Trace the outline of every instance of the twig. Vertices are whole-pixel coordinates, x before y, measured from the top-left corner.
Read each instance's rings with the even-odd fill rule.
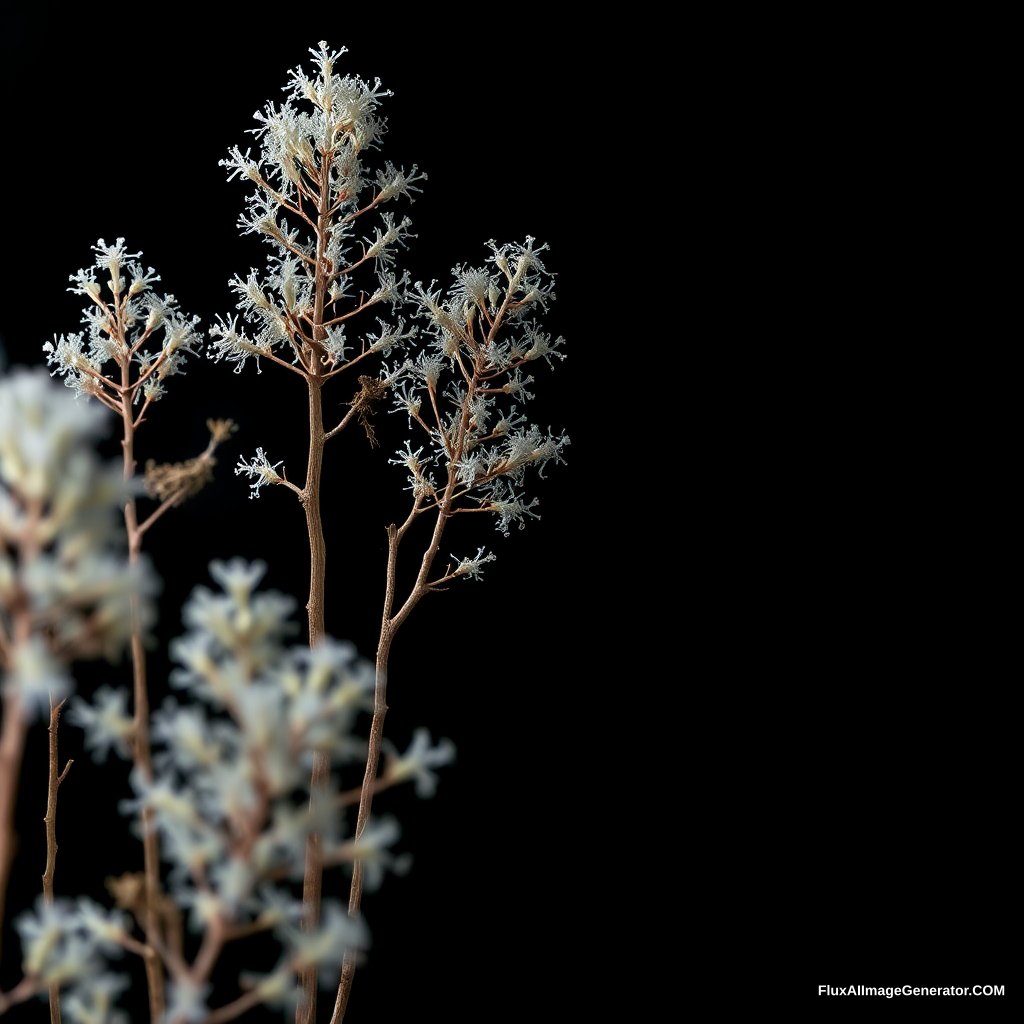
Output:
[[[21,712],[21,701],[16,690],[3,698],[3,723],[0,732],[0,922],[3,918],[6,892],[16,847],[15,823],[14,819],[19,777],[24,751],[27,728],[27,723]]]
[[[131,597],[131,646],[134,688],[133,747],[134,760],[146,781],[151,782],[154,776],[149,741],[149,705],[145,657],[137,597]],[[147,807],[142,810],[144,865],[146,888],[145,929],[147,945],[154,946],[159,939],[159,922],[156,910],[160,896],[159,865],[159,840],[152,821],[153,811]],[[164,1003],[163,972],[153,958],[145,957],[151,1020],[155,1023],[163,1015]],[[142,535],[139,529],[135,500],[130,498],[126,504],[124,514],[129,540],[129,562],[134,565],[140,558]],[[131,414],[130,402],[126,400],[123,421],[124,478],[128,480],[134,476],[135,466],[133,447],[135,426]],[[125,386],[129,384],[129,366],[126,361],[122,366],[122,379]]]
[[[52,906],[54,902],[54,878],[58,846],[56,838],[56,815],[58,790],[74,760],[68,760],[63,770],[59,772],[58,743],[58,727],[60,714],[64,701],[54,705],[51,694],[50,701],[49,744],[49,774],[47,808],[45,819],[46,839],[46,866],[42,877],[44,901],[47,906]],[[56,982],[49,985],[49,1003],[51,1024],[61,1024],[60,985]]]
[[[388,658],[392,642],[397,631],[419,601],[429,590],[426,580],[439,546],[446,519],[445,511],[455,484],[454,470],[450,470],[447,492],[441,504],[430,543],[424,554],[416,584],[397,614],[392,615],[395,599],[398,549],[416,511],[416,504],[400,530],[392,524],[388,529],[389,547],[386,589],[379,645],[377,655],[373,718],[371,725],[366,766],[361,790],[354,840],[359,840],[368,820],[374,793],[378,786],[377,773],[383,734],[383,726],[388,707],[386,702]],[[353,983],[356,963],[354,950],[348,949],[345,954],[331,1024],[339,1024],[344,1018]],[[357,859],[353,867],[348,908],[349,916],[359,915],[363,890],[363,864]]]
[[[388,657],[396,632],[422,598],[439,584],[453,578],[455,574],[447,574],[430,584],[429,577],[448,518],[453,514],[458,482],[456,467],[463,457],[469,437],[471,409],[484,367],[484,354],[478,349],[474,353],[473,374],[468,374],[459,357],[459,364],[469,385],[462,400],[458,425],[451,440],[448,479],[444,493],[436,501],[437,516],[429,545],[424,552],[416,581],[398,612],[393,611],[396,600],[396,571],[398,548],[406,529],[420,510],[418,501],[400,531],[393,525],[388,528],[389,548],[386,591],[377,659],[374,710],[354,838],[357,843],[368,821],[374,793],[379,787],[377,776],[385,715],[388,709],[386,699]],[[355,974],[355,952],[349,948],[345,954],[331,1024],[342,1024]],[[359,914],[363,889],[363,864],[357,860],[354,865],[347,913],[353,917]],[[441,423],[434,386],[428,386],[439,428]],[[499,312],[492,334],[500,322]]]
[[[27,975],[13,988],[5,993],[0,993],[0,1016],[11,1007],[32,998],[41,988],[43,984],[36,978]]]
[[[232,1002],[209,1013],[205,1020],[205,1024],[221,1024],[234,1019],[250,1009],[261,1004],[265,998],[258,988],[244,994]]]

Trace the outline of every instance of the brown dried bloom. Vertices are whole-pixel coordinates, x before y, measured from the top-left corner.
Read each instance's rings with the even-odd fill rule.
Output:
[[[200,456],[181,463],[157,465],[152,459],[147,462],[145,472],[145,488],[149,496],[177,506],[187,499],[199,493],[205,485],[212,480],[212,467],[217,463],[212,454],[216,447],[230,436],[236,428],[231,420],[211,420],[206,423],[212,437],[207,448]]]
[[[370,417],[375,414],[378,401],[386,394],[389,383],[370,376],[361,376],[358,378],[361,389],[348,404],[356,410],[360,422],[372,447],[378,447]]]

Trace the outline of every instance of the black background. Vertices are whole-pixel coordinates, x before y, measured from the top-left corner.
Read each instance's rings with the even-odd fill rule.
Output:
[[[839,15],[816,20],[738,11],[672,32],[643,5],[605,21],[447,7],[443,16],[378,12],[301,32],[280,24],[215,31],[197,20],[112,28],[102,15],[48,37],[38,22],[8,36],[7,274],[0,332],[17,360],[38,361],[43,341],[76,328],[80,302],[63,291],[96,239],[121,236],[204,323],[232,310],[226,280],[264,262],[259,243],[234,232],[245,190],[216,166],[318,38],[350,49],[341,66],[393,88],[384,157],[430,174],[410,213],[419,236],[402,259],[415,278],[444,280],[453,263],[482,261],[486,238],[549,241],[558,297],[545,324],[568,339],[570,359],[539,379],[534,419],[573,436],[568,461],[537,486],[543,518],[520,533],[449,540],[458,555],[489,542],[499,556],[483,579],[424,602],[400,633],[392,658],[387,731],[401,746],[419,723],[455,740],[460,756],[430,803],[392,796],[415,867],[365,902],[375,946],[353,989],[352,1021],[414,1011],[455,1021],[655,1018],[644,1006],[662,985],[673,1008],[713,997],[822,1019],[912,1015],[963,1020],[1013,1011],[1016,980],[1012,751],[1018,741],[1006,703],[1012,680],[1000,651],[1013,626],[995,594],[1005,583],[1006,545],[976,423],[1000,426],[987,365],[928,262],[954,249],[942,213],[958,200],[953,167],[976,151],[971,69],[959,57],[959,29]],[[181,460],[204,447],[206,416],[232,416],[241,426],[209,489],[154,530],[148,547],[166,581],[158,647],[179,632],[176,611],[213,556],[266,557],[269,586],[304,595],[307,538],[291,495],[270,491],[253,503],[230,467],[261,445],[297,479],[304,465],[304,394],[288,374],[194,363],[138,436],[140,459]],[[401,473],[381,460],[407,436],[399,416],[380,416],[380,452],[349,432],[327,447],[328,628],[371,654],[376,643],[387,523],[402,516]],[[94,794],[80,758],[62,790],[58,891],[100,891],[95,874],[136,865],[140,852],[102,807],[114,784],[107,772],[88,827],[74,828],[76,792]],[[28,749],[15,905],[38,891],[44,781],[45,735]],[[1007,985],[1006,999],[820,999],[820,985]]]

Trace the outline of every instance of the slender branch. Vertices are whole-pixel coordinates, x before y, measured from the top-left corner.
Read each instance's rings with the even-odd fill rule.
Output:
[[[334,429],[325,434],[325,441],[331,439],[346,427],[357,413],[357,409],[354,405]]]
[[[32,998],[43,987],[43,983],[37,978],[26,976],[13,988],[5,993],[0,993],[0,1016],[11,1007]]]
[[[346,267],[332,273],[329,277],[330,281],[351,273],[366,262],[369,258],[371,260],[377,257],[369,255],[364,246],[364,254],[360,259]]]
[[[143,331],[135,343],[130,347],[129,356],[134,357],[152,334],[153,329],[158,324],[151,326],[147,326]]]
[[[205,1024],[223,1024],[236,1018],[248,1010],[259,1005],[264,1002],[265,997],[257,987],[239,997],[232,1002],[211,1012],[204,1018]]]
[[[354,838],[358,842],[368,819],[373,793],[376,786],[376,775],[383,732],[383,724],[388,708],[386,701],[386,681],[388,656],[394,631],[386,620],[382,626],[381,644],[378,649],[373,715],[366,766],[361,792]],[[330,1024],[339,1024],[343,1020],[351,992],[355,971],[355,950],[346,949],[342,965],[341,976]],[[363,862],[357,859],[353,864],[353,871],[348,908],[349,915],[354,918],[359,914],[363,889]],[[397,549],[396,539],[397,533],[393,525],[389,529],[389,538],[393,550]]]
[[[362,793],[362,786],[345,791],[337,796],[336,806],[341,808],[355,805],[359,803]],[[374,796],[406,780],[396,777],[385,775],[376,778],[372,785]]]
[[[20,697],[15,689],[3,698],[3,721],[0,730],[0,923],[3,919],[6,893],[17,842],[15,831],[15,810],[19,778],[27,732],[27,722],[22,714]]]
[[[177,980],[186,981],[190,976],[190,970],[187,964],[178,952],[166,946],[161,939],[157,941],[154,948],[138,941],[126,935],[122,935],[116,940],[123,948],[138,955],[144,960],[148,972],[150,963],[154,964],[157,970],[161,969],[161,961],[166,964]]]
[[[296,494],[302,502],[305,498],[305,491],[290,481],[288,481],[283,475],[279,480],[274,481],[275,484],[285,486]]]
[[[380,205],[383,200],[383,192],[376,195],[366,206],[345,216],[339,223],[343,224],[347,224]],[[340,207],[342,200],[329,211],[333,214]]]
[[[380,783],[377,776],[385,717],[388,709],[386,699],[388,658],[395,634],[415,605],[428,591],[426,579],[439,546],[446,518],[442,510],[438,515],[430,544],[424,554],[416,585],[397,615],[392,615],[397,582],[397,561],[399,546],[417,511],[419,503],[419,498],[400,530],[393,525],[388,527],[389,548],[385,597],[377,657],[373,716],[368,746],[367,761],[362,784],[354,840],[359,841],[368,820],[374,793]],[[343,1022],[355,974],[355,951],[350,949],[345,953],[331,1024]],[[355,860],[347,913],[354,917],[359,914],[363,889],[363,866],[361,861]],[[449,491],[454,487],[454,474],[448,486]]]
[[[220,914],[216,914],[208,924],[204,934],[200,949],[192,965],[191,976],[194,983],[201,984],[208,979],[225,941],[225,922]]]
[[[273,188],[257,170],[255,179],[261,188],[269,194],[283,207],[289,211],[299,216],[313,227],[313,222],[303,212],[301,208],[297,208],[289,202],[285,196]]]
[[[150,397],[146,397],[143,403],[143,405],[133,423],[133,427],[137,429],[145,419],[145,414],[151,404],[152,400]]]
[[[87,365],[81,365],[78,369],[97,380],[101,385],[105,385],[115,391],[120,391],[119,387],[104,375]]]
[[[165,360],[167,356],[167,349],[163,348],[155,360],[143,371],[139,375],[134,382],[128,384],[125,377],[126,382],[121,389],[126,396],[129,391],[133,392],[151,376],[160,366]]]
[[[170,508],[177,504],[180,500],[178,496],[172,496],[166,500],[137,527],[137,535],[140,539],[156,521]]]
[[[428,583],[430,571],[437,554],[448,517],[457,482],[454,466],[461,460],[468,435],[471,409],[483,356],[478,354],[466,394],[462,401],[460,421],[451,458],[446,489],[438,504],[436,519],[430,542],[423,555],[415,584],[397,613],[391,614],[395,600],[397,555],[402,536],[418,510],[418,500],[400,532],[393,524],[388,528],[389,548],[386,591],[377,659],[374,710],[354,839],[358,841],[367,822],[376,785],[384,719],[387,711],[386,694],[388,657],[395,634],[421,599],[436,585]],[[348,949],[345,955],[331,1024],[340,1024],[344,1017],[351,991],[355,969],[355,950]],[[363,864],[357,860],[353,868],[348,910],[350,916],[359,915],[363,890]]]
[[[123,413],[123,404],[120,398],[116,399],[108,395],[98,387],[97,390],[88,392],[95,397],[103,404],[119,415]]]
[[[308,323],[308,310],[304,309],[297,312],[293,309],[285,309],[285,319],[292,329],[292,332],[288,334],[288,340],[300,361],[304,371],[308,372],[303,356],[303,345],[313,344],[313,339],[308,336],[303,328],[302,322],[304,319]]]
[[[286,361],[275,355],[268,347],[266,350],[261,349],[256,353],[259,358],[266,358],[279,365],[305,378],[307,375],[306,371]]]
[[[2,618],[0,616],[0,669],[7,671],[10,669],[12,650],[12,645]]]
[[[431,439],[433,436],[433,431],[418,413],[411,413],[411,417],[424,429]]]
[[[320,487],[325,436],[323,425],[320,367],[318,359],[312,359],[308,378],[309,440],[307,471],[303,499],[310,550],[310,590],[307,605],[310,648],[317,647],[324,635],[324,607],[326,556],[320,509]],[[327,286],[325,271],[326,242],[330,220],[327,210],[330,175],[325,167],[321,175],[317,230],[317,255],[314,288],[313,334],[316,341],[322,341],[327,333],[324,324],[324,308]],[[318,925],[322,891],[322,835],[312,831],[307,839],[303,886],[303,928],[311,930]],[[311,966],[300,972],[301,999],[296,1009],[296,1024],[315,1024],[317,996],[317,969]],[[330,780],[330,755],[317,750],[313,756],[310,799],[312,803]]]
[[[444,430],[442,419],[437,402],[436,389],[436,382],[428,379],[427,388],[435,418],[438,432],[446,449],[450,448],[447,435]]]
[[[146,663],[139,612],[139,598],[134,594],[130,600],[131,630],[131,645],[134,691],[134,735],[133,752],[135,762],[148,782],[154,778],[149,739],[149,703],[146,673]],[[154,947],[160,936],[157,908],[161,894],[159,876],[159,840],[153,824],[153,809],[146,806],[142,812],[143,842],[146,903],[144,928],[148,946]],[[147,976],[151,1020],[156,1024],[164,1010],[163,972],[153,958],[146,956],[145,963]],[[134,443],[135,426],[129,402],[124,401],[123,434],[124,479],[131,479],[135,474]],[[142,535],[139,531],[135,501],[129,497],[124,513],[129,542],[129,564],[135,565],[140,558]],[[131,364],[125,359],[121,365],[123,385],[128,385]]]
[[[376,305],[376,301],[371,299],[364,302],[347,313],[338,316],[324,323],[324,327],[332,326],[350,319],[354,317],[366,309]]]
[[[373,353],[373,349],[368,349],[359,355],[341,365],[336,367],[324,375],[324,380],[330,379],[342,372],[356,365],[365,358]],[[363,308],[362,306],[353,312],[358,312]]]
[[[276,921],[272,919],[266,919],[261,917],[244,925],[226,925],[223,939],[225,943],[235,941],[265,932],[276,926]]]
[[[52,906],[54,902],[54,879],[58,846],[56,838],[56,814],[58,789],[74,760],[68,760],[63,772],[59,772],[58,741],[58,727],[60,714],[64,701],[54,705],[51,695],[50,700],[49,745],[49,772],[47,806],[46,815],[44,819],[46,835],[46,864],[42,878],[44,901],[47,906]],[[61,1024],[60,984],[55,982],[49,985],[49,1003],[51,1024]]]
[[[56,812],[58,788],[65,778],[74,760],[69,758],[63,770],[59,772],[58,743],[58,733],[59,717],[65,701],[53,705],[52,696],[50,701],[49,746],[49,774],[47,810],[44,820],[46,828],[47,851],[45,871],[42,877],[44,897],[48,906],[52,905],[54,897],[54,878],[58,845],[56,839]]]
[[[284,236],[272,235],[275,241],[311,265],[315,263],[314,258],[310,256],[302,250],[289,242]],[[289,206],[288,208],[292,212],[299,213],[294,208]],[[308,220],[303,213],[299,215]]]

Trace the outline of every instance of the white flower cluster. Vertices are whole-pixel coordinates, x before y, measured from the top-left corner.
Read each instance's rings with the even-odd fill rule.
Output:
[[[229,283],[238,296],[237,307],[252,328],[251,338],[238,329],[237,318],[223,319],[210,328],[210,357],[243,365],[249,356],[270,355],[283,342],[293,363],[301,364],[312,340],[299,324],[313,322],[315,277],[325,272],[329,303],[324,318],[327,337],[315,339],[319,356],[340,365],[347,352],[336,302],[360,292],[350,286],[350,273],[359,267],[374,267],[378,285],[368,288],[362,306],[401,302],[408,281],[387,269],[410,234],[410,220],[383,213],[371,236],[360,236],[357,218],[393,199],[420,190],[415,183],[424,178],[414,165],[409,173],[389,163],[374,173],[364,166],[365,153],[380,141],[385,125],[375,112],[388,91],[355,77],[335,74],[334,65],[345,50],[331,52],[323,41],[313,53],[316,72],[311,78],[300,68],[293,70],[284,102],[256,114],[260,153],[254,156],[235,147],[220,164],[229,170],[228,180],[238,176],[256,186],[238,223],[242,232],[260,235],[274,247],[265,277],[252,270],[246,280],[238,276]],[[387,352],[413,335],[400,324],[393,328],[383,323],[379,337],[369,340],[372,349]],[[318,239],[299,230],[313,210],[327,225]]]
[[[0,638],[10,638],[1,646],[4,696],[16,699],[25,718],[48,713],[49,698],[59,701],[71,688],[67,665],[74,657],[114,656],[130,641],[132,596],[140,596],[139,612],[145,626],[152,620],[151,595],[154,581],[146,561],[128,566],[119,509],[128,494],[119,466],[100,462],[92,447],[103,429],[107,418],[97,407],[75,402],[42,371],[14,370],[0,381]]]
[[[260,489],[264,486],[276,483],[282,479],[276,469],[283,464],[283,460],[273,464],[269,460],[262,448],[257,448],[256,454],[249,463],[243,458],[239,459],[235,469],[235,475],[245,475],[254,481],[249,485],[251,490],[250,498],[258,498]]]
[[[113,1007],[117,997],[129,984],[129,978],[107,970],[105,961],[122,953],[122,940],[128,938],[129,926],[126,917],[118,911],[108,910],[84,897],[73,902],[59,898],[48,906],[40,896],[33,910],[21,915],[14,923],[22,944],[23,971],[46,986],[57,985],[64,989],[61,1006],[65,1018],[78,1024],[128,1024],[128,1015]]]
[[[547,248],[528,237],[525,243],[499,247],[490,241],[492,268],[454,267],[455,282],[445,296],[434,285],[416,284],[420,310],[434,343],[406,368],[409,383],[393,396],[396,411],[406,413],[411,421],[430,408],[437,409],[441,421],[429,429],[432,452],[423,458],[410,459],[411,446],[397,453],[410,472],[410,487],[417,496],[438,495],[442,488],[432,482],[428,488],[420,467],[430,462],[447,467],[450,483],[445,501],[454,504],[465,495],[496,516],[498,529],[507,537],[514,522],[522,529],[528,518],[537,518],[536,499],[524,500],[511,489],[520,488],[529,469],[536,468],[542,478],[546,464],[563,462],[569,436],[529,424],[513,403],[502,408],[501,402],[513,399],[522,403],[534,398],[532,374],[522,375],[526,364],[539,359],[562,359],[563,340],[541,332],[534,319],[553,297],[550,275],[539,254]],[[467,558],[456,574],[479,578],[479,563]],[[454,377],[445,386],[440,378],[447,367]]]
[[[124,238],[109,246],[102,238],[94,245],[95,263],[71,276],[71,291],[90,300],[83,313],[84,332],[62,336],[42,346],[54,373],[64,377],[65,384],[79,394],[114,397],[121,382],[120,373],[112,376],[106,364],[111,361],[118,365],[137,364],[137,372],[133,379],[131,400],[158,400],[164,393],[163,381],[179,372],[186,354],[195,354],[201,339],[196,330],[199,319],[182,314],[173,295],[158,296],[151,286],[161,279],[152,268],[145,269],[136,260],[142,253],[127,253]]]
[[[183,700],[170,699],[154,714],[152,729],[154,776],[150,781],[137,769],[130,775],[135,797],[122,803],[122,812],[135,818],[146,807],[160,835],[162,856],[170,862],[169,893],[187,913],[190,929],[203,934],[209,927],[273,927],[284,952],[274,972],[253,980],[267,1003],[289,1006],[297,972],[312,965],[337,968],[346,948],[364,948],[369,940],[362,920],[350,918],[341,904],[325,901],[317,930],[300,930],[301,902],[291,894],[303,875],[308,834],[321,835],[325,864],[363,862],[367,888],[379,886],[386,871],[404,871],[408,861],[389,852],[401,833],[394,818],[370,819],[360,837],[346,839],[337,780],[310,792],[310,770],[314,752],[329,753],[334,766],[365,758],[365,744],[354,731],[358,714],[373,708],[374,670],[349,644],[327,639],[315,648],[284,646],[296,602],[280,593],[255,590],[267,566],[238,560],[211,563],[211,574],[222,589],[197,588],[183,611],[189,633],[171,645],[177,668],[170,679]],[[393,751],[387,776],[388,785],[411,779],[419,796],[431,796],[437,781],[433,769],[454,759],[454,746],[446,739],[433,748],[426,730],[419,730],[405,755]],[[93,708],[79,705],[74,721],[88,726],[93,752],[104,758],[109,749],[124,750],[125,730],[130,726],[114,693],[104,690]],[[205,1019],[207,987],[176,980],[168,1000],[185,1019]]]

